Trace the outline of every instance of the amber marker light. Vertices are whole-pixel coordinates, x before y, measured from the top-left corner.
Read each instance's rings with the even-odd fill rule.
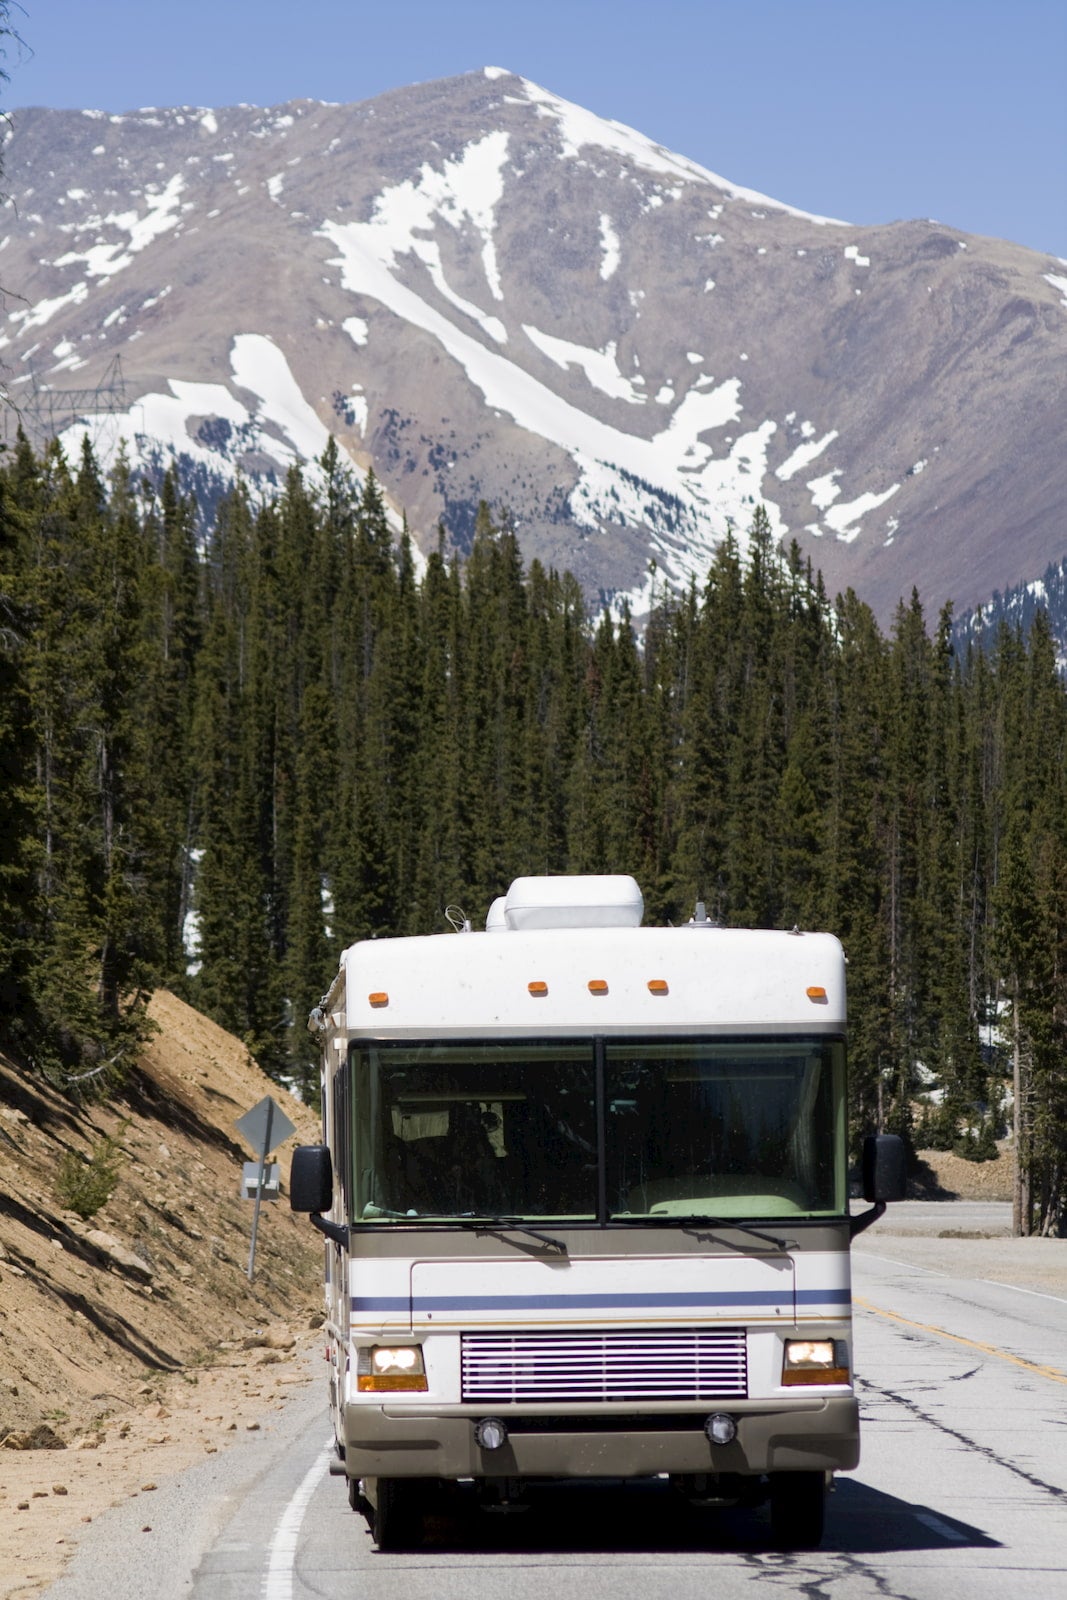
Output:
[[[543,997],[548,995],[548,986],[546,982],[538,980],[532,981],[528,984],[528,991],[532,997]]]
[[[810,1000],[816,1003],[827,1003],[827,992],[824,986],[809,986],[806,990],[806,994]]]
[[[368,995],[368,1001],[371,1007],[380,1008],[387,1006],[389,1002],[389,997],[387,992],[373,992]]]
[[[653,979],[648,981],[647,987],[652,994],[659,995],[666,995],[669,991],[669,987],[667,981],[663,979]]]
[[[606,980],[600,979],[589,980],[588,987],[590,993],[596,995],[608,994],[608,984]]]

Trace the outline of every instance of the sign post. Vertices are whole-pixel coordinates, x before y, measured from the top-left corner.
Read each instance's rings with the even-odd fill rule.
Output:
[[[235,1126],[249,1145],[258,1152],[258,1171],[255,1182],[254,1206],[247,1274],[249,1282],[253,1281],[255,1253],[261,1204],[264,1194],[267,1163],[271,1151],[295,1131],[295,1126],[270,1096],[266,1097],[237,1120]]]

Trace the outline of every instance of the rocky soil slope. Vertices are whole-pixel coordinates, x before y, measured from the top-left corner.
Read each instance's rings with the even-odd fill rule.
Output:
[[[316,1137],[317,1118],[265,1078],[239,1042],[168,993],[159,992],[149,1011],[157,1027],[119,1103],[76,1110],[65,1098],[0,1062],[0,1597],[28,1597],[57,1575],[84,1522],[129,1494],[150,1494],[156,1480],[264,1425],[292,1384],[309,1382],[309,1354],[321,1316],[321,1246],[305,1219],[293,1216],[285,1200],[290,1144]],[[253,1206],[240,1197],[241,1164],[253,1154],[241,1143],[234,1121],[270,1092],[298,1129],[281,1152],[283,1200],[261,1208],[253,1283],[247,1272]],[[118,1179],[109,1201],[87,1222],[65,1208],[55,1193],[62,1159],[71,1150],[87,1156],[109,1136],[122,1147]]]

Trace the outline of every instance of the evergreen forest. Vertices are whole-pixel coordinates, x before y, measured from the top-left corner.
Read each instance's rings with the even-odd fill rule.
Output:
[[[238,483],[205,529],[174,474],[153,485],[122,464],[105,480],[88,444],[75,471],[55,444],[38,456],[22,436],[0,463],[0,1043],[27,1067],[80,1096],[113,1094],[135,1056],[150,990],[165,983],[242,1038],[269,1074],[314,1096],[318,1070],[304,1019],[332,979],[341,947],[359,938],[447,930],[446,908],[461,907],[476,925],[516,874],[627,871],[643,886],[647,921],[687,921],[699,900],[721,924],[833,930],[849,957],[852,1135],[883,1129],[982,1160],[1013,1121],[1021,1158],[1016,1221],[1020,1232],[1067,1232],[1067,700],[1045,614],[956,651],[949,606],[928,619],[917,594],[901,601],[887,637],[854,592],[831,600],[796,548],[780,550],[758,508],[743,549],[728,537],[699,588],[658,594],[640,639],[626,614],[592,616],[573,577],[522,560],[513,528],[483,505],[466,558],[439,547],[425,560],[392,533],[374,476],[356,483],[332,441],[312,473],[296,470],[267,498]]]

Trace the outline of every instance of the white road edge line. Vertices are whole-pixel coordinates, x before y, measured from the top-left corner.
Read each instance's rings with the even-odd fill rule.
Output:
[[[1035,1291],[1018,1285],[1006,1283],[1000,1280],[980,1279],[983,1283],[1036,1297],[1048,1299],[1061,1304],[1067,1304],[1067,1299],[1039,1291]]]
[[[277,1526],[269,1548],[268,1561],[261,1592],[263,1600],[293,1600],[293,1568],[301,1526],[310,1500],[327,1467],[333,1444],[332,1437],[327,1443],[325,1452],[319,1456],[304,1477],[287,1506]]]
[[[966,1542],[968,1536],[945,1522],[935,1514],[927,1512],[915,1512],[916,1519],[937,1535],[953,1542]]]
[[[945,1277],[951,1276],[945,1272],[916,1265],[916,1264],[902,1261],[865,1246],[861,1247],[853,1246],[852,1254],[853,1258],[864,1255],[878,1260],[904,1267],[911,1271],[916,1271],[924,1274]]]

